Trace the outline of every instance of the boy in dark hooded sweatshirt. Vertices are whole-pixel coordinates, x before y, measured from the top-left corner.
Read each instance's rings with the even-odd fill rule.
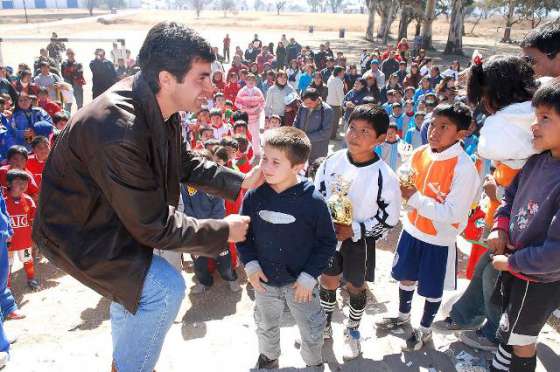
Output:
[[[500,273],[503,312],[497,335],[500,344],[489,371],[527,372],[536,370],[536,346],[538,335],[549,317],[560,305],[560,82],[557,78],[552,83],[543,85],[534,95],[532,101],[536,116],[536,121],[531,127],[534,149],[542,153],[531,156],[506,190],[502,203],[495,216],[493,230],[487,239],[489,248],[495,252],[491,263]]]
[[[302,340],[301,355],[308,366],[322,366],[323,331],[326,319],[321,307],[317,279],[335,252],[336,238],[329,210],[323,198],[311,182],[299,179],[298,175],[302,171],[309,156],[311,144],[304,132],[292,127],[281,127],[268,130],[264,135],[264,153],[261,164],[266,183],[256,189],[246,193],[240,215],[251,216],[251,224],[247,233],[247,240],[236,245],[249,280],[255,290],[255,317],[259,342],[259,356],[256,368],[278,368],[278,359],[280,355],[280,324],[286,303],[299,328]]]

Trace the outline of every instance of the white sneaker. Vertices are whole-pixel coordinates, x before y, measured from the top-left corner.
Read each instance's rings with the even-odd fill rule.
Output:
[[[343,360],[351,360],[357,358],[361,354],[360,333],[357,329],[346,329],[346,335],[345,340],[343,348]]]
[[[200,283],[197,283],[191,288],[190,293],[195,294],[195,295],[204,293],[209,287],[206,286]]]
[[[6,352],[0,352],[0,368],[2,368],[6,366],[9,360],[9,354]]]
[[[242,288],[239,283],[238,280],[233,280],[235,281],[229,281],[228,284],[231,291],[235,293],[238,292],[242,291]]]

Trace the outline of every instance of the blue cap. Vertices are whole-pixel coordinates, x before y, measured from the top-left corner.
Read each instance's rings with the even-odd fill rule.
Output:
[[[379,60],[375,59],[374,58],[371,62],[371,64],[375,64],[379,65],[380,64]]]
[[[33,130],[35,134],[35,135],[40,136],[48,137],[53,133],[54,129],[53,125],[46,121],[37,121],[33,126]]]

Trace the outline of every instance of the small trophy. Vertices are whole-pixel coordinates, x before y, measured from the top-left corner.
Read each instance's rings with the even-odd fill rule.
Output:
[[[348,193],[352,182],[347,181],[339,174],[332,186],[332,194],[329,198],[327,203],[334,223],[348,226],[352,225],[353,210],[351,202],[348,196]]]
[[[412,168],[411,163],[411,157],[414,150],[411,144],[409,144],[403,141],[400,141],[397,150],[401,157],[402,164],[397,170],[397,175],[399,179],[401,185],[405,187],[415,187],[415,174]]]

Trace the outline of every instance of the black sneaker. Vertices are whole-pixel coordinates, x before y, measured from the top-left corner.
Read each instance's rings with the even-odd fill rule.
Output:
[[[378,328],[383,329],[388,329],[386,330],[397,328],[410,323],[410,315],[406,316],[408,317],[402,317],[398,316],[392,317],[384,317],[376,321],[375,320],[375,324]]]
[[[260,354],[255,368],[260,369],[278,369],[279,367],[278,359],[272,360],[267,357],[263,354]]]

